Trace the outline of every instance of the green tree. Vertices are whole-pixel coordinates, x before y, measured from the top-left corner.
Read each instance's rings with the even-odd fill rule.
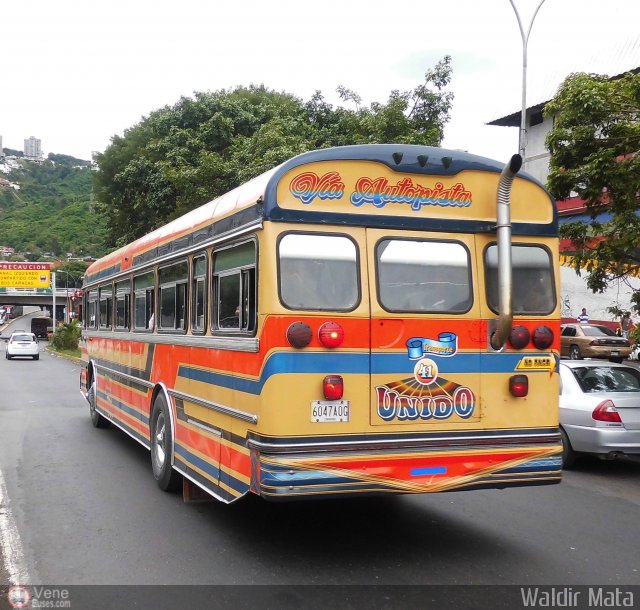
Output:
[[[182,97],[175,105],[157,110],[126,131],[123,136],[114,136],[109,147],[96,158],[99,168],[94,177],[94,188],[97,208],[105,220],[108,244],[112,247],[122,245],[222,194],[251,178],[302,152],[324,147],[366,143],[411,143],[438,146],[442,140],[444,127],[449,118],[453,95],[445,90],[451,79],[451,59],[447,56],[425,74],[424,82],[411,91],[391,93],[386,104],[375,103],[363,108],[357,94],[343,87],[339,88],[340,99],[356,108],[332,107],[318,91],[307,103],[288,93],[272,91],[262,85],[195,94],[193,98]]]
[[[587,271],[587,285],[595,292],[603,292],[609,282],[640,270],[640,217],[638,213],[640,205],[640,75],[629,74],[613,80],[601,75],[578,73],[569,76],[560,87],[555,97],[545,108],[545,115],[554,117],[554,125],[546,140],[551,156],[548,184],[553,196],[566,199],[573,192],[585,200],[591,219],[588,223],[576,222],[563,225],[560,235],[571,240],[575,250],[574,263],[577,273],[584,266]],[[639,312],[640,295],[636,294],[633,299]],[[604,211],[610,214],[610,220],[602,221]]]

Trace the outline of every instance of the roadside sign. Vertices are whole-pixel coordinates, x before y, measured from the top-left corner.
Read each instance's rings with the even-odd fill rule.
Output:
[[[27,262],[0,262],[0,288],[50,288],[50,275],[51,263]]]

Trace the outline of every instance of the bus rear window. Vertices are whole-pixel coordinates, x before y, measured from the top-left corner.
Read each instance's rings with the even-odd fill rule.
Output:
[[[543,247],[535,245],[512,244],[512,253],[513,285],[512,299],[513,313],[517,315],[548,315],[554,310],[556,301],[552,259],[550,252]],[[485,277],[488,306],[495,312],[499,310],[498,295],[498,266],[497,245],[491,245],[485,251]]]
[[[379,302],[386,310],[394,312],[463,313],[469,310],[473,301],[468,250],[460,243],[454,242],[396,239],[383,239],[376,246],[376,256]]]
[[[348,311],[354,309],[359,301],[359,283],[356,244],[349,238],[344,236],[315,234],[295,234],[291,233],[283,236],[279,243],[278,251],[279,261],[279,292],[282,303],[289,309],[302,310],[315,310]]]

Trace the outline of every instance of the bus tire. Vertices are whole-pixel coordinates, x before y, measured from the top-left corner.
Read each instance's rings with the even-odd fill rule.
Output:
[[[561,437],[562,445],[562,465],[563,469],[569,469],[575,464],[576,455],[572,448],[566,433],[561,426],[559,429]]]
[[[109,420],[108,420],[98,412],[96,408],[97,400],[97,386],[95,378],[95,374],[91,374],[91,382],[87,396],[89,404],[90,416],[92,424],[95,428],[108,428],[110,424]]]
[[[151,442],[151,458],[153,475],[159,487],[164,491],[178,491],[182,485],[182,477],[172,467],[172,431],[169,410],[164,394],[159,393],[154,402],[150,424]]]

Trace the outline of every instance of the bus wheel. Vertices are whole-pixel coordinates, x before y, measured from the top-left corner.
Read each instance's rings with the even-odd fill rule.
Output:
[[[99,428],[109,428],[110,422],[96,410],[97,398],[97,387],[95,378],[95,374],[91,376],[91,384],[88,393],[88,398],[91,421],[94,427]]]
[[[176,491],[181,488],[182,483],[181,476],[172,467],[172,437],[171,422],[169,414],[169,408],[163,395],[159,394],[156,398],[154,403],[150,425],[151,441],[151,456],[153,475],[159,487],[164,491]]]

